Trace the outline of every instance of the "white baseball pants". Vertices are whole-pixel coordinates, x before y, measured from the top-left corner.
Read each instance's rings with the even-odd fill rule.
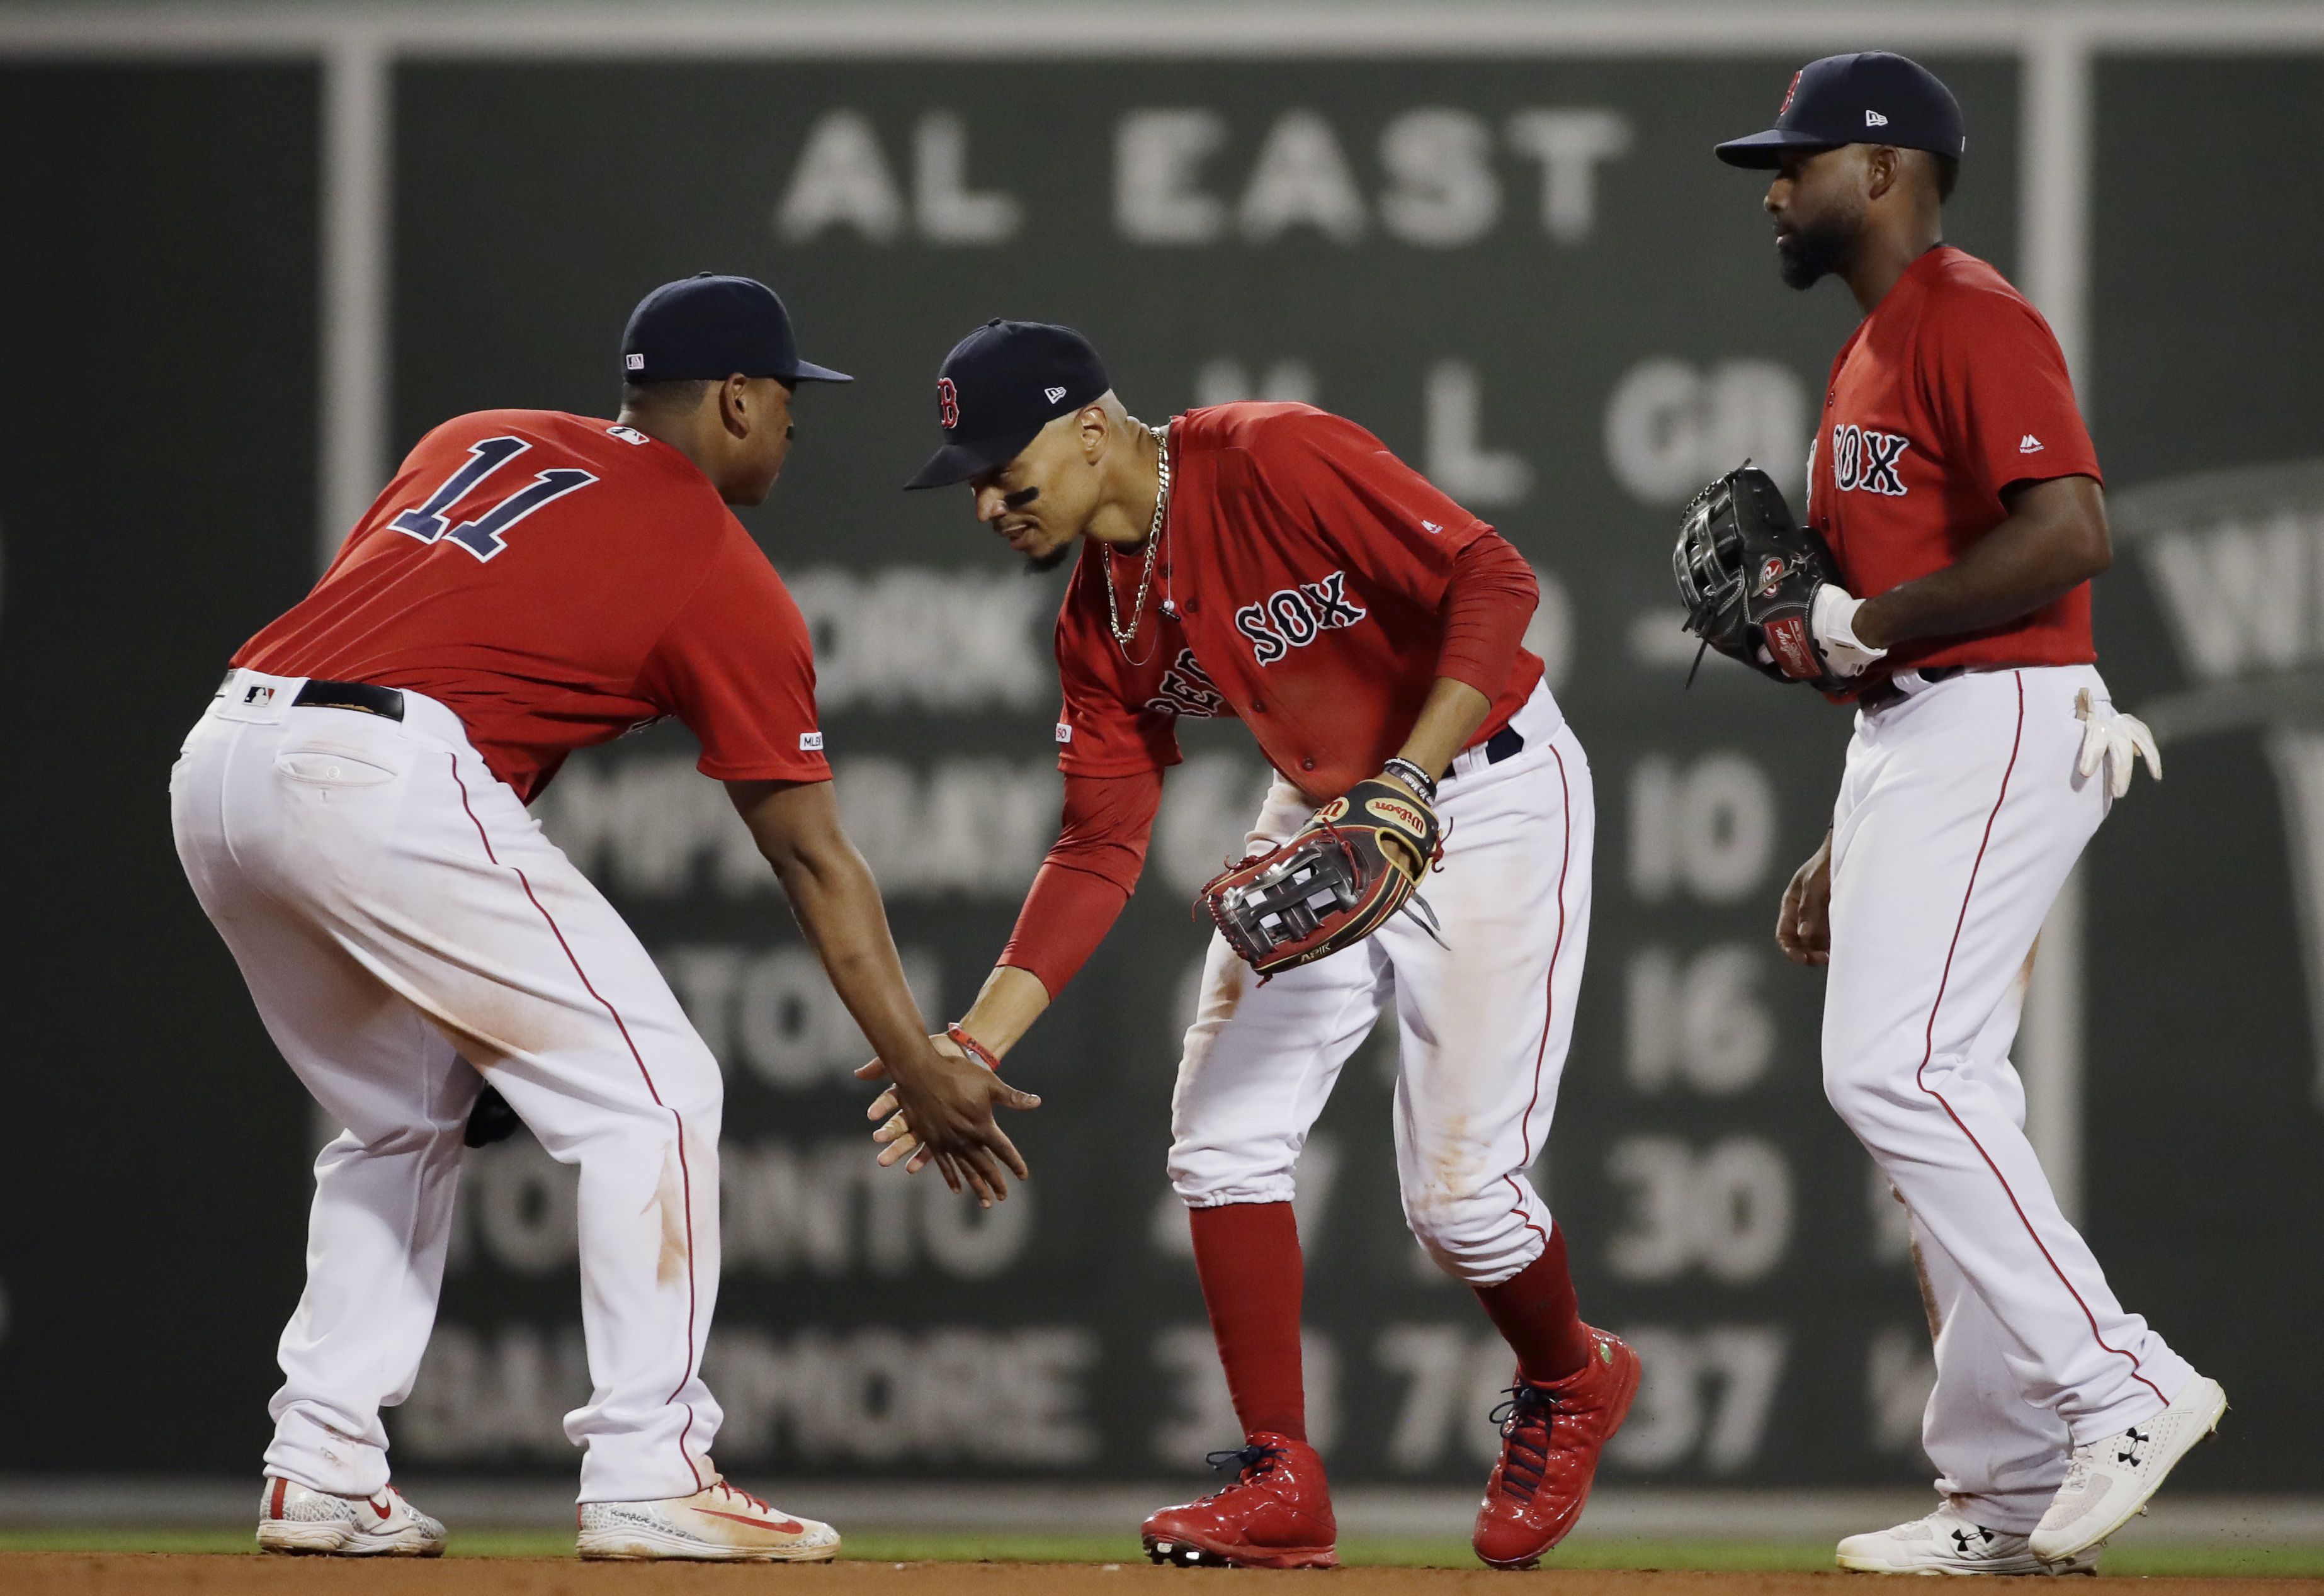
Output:
[[[1858,716],[1835,811],[1831,947],[1822,1042],[1826,1093],[1909,1206],[1941,1324],[1923,1441],[1950,1492],[1977,1523],[1997,1531],[2030,1532],[2062,1479],[2070,1446],[2112,1434],[2161,1411],[2194,1372],[2141,1318],[2122,1309],[2087,1244],[2062,1215],[2024,1130],[2024,1092],[2009,1058],[2036,938],[2052,903],[2108,807],[2104,774],[2080,776],[2077,693],[2109,701],[2096,669],[2084,666],[1970,672],[1931,685],[1908,673],[1906,698]]]
[[[724,1086],[718,1067],[637,937],[474,752],[456,716],[438,702],[407,692],[401,723],[353,710],[291,706],[300,680],[236,671],[187,740],[171,782],[176,844],[198,898],[233,952],[271,1037],[318,1104],[347,1130],[318,1156],[303,1298],[282,1336],[266,1471],[329,1493],[371,1495],[389,1479],[382,1409],[408,1397],[437,1309],[468,1112],[488,1078],[558,1160],[580,1165],[578,1208],[584,1324],[594,1391],[565,1428],[585,1453],[580,1500],[640,1500],[690,1494],[710,1481],[707,1453],[723,1416],[699,1375],[719,1279],[717,1147]]]
[[[1400,1065],[1392,1116],[1404,1209],[1416,1238],[1448,1274],[1476,1286],[1510,1278],[1542,1252],[1552,1220],[1527,1172],[1545,1145],[1571,1035],[1588,936],[1594,812],[1589,762],[1545,687],[1513,720],[1525,749],[1496,765],[1478,748],[1456,759],[1436,807],[1446,828],[1443,867],[1423,885],[1447,946],[1401,914],[1364,942],[1261,983],[1215,933],[1209,946],[1196,1019],[1187,1033],[1174,1099],[1169,1175],[1190,1207],[1290,1200],[1296,1158],[1345,1062],[1392,1001],[1400,1027]],[[1287,781],[1277,780],[1250,835],[1254,846],[1284,841],[1308,821],[1314,807]]]

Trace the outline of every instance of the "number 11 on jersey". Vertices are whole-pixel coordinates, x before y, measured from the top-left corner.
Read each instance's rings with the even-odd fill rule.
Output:
[[[515,437],[495,437],[473,445],[468,460],[442,483],[422,504],[395,515],[390,528],[429,544],[448,538],[481,561],[488,561],[504,549],[504,532],[551,502],[597,480],[591,473],[576,468],[552,468],[537,473],[526,486],[457,525],[447,525],[447,514],[475,488],[530,446]]]

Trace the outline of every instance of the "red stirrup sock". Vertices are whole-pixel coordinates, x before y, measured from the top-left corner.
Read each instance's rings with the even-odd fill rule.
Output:
[[[1553,1225],[1543,1252],[1509,1280],[1472,1287],[1494,1324],[1517,1354],[1522,1377],[1536,1384],[1552,1382],[1580,1370],[1589,1360],[1590,1337],[1579,1315],[1577,1299],[1569,1273],[1566,1243],[1561,1229]]]
[[[1189,1211],[1195,1260],[1209,1316],[1238,1416],[1247,1435],[1267,1430],[1305,1440],[1300,1329],[1304,1269],[1292,1204],[1285,1202],[1203,1206]]]

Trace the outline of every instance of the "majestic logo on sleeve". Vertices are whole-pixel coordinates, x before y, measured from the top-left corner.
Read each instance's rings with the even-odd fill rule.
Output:
[[[1901,478],[1902,458],[1911,444],[1904,436],[1844,424],[1834,428],[1832,468],[1839,491],[1864,491],[1886,496],[1903,497],[1908,492]]]
[[[1250,641],[1259,665],[1267,666],[1282,659],[1292,650],[1307,646],[1326,632],[1352,626],[1368,616],[1368,611],[1346,596],[1346,572],[1335,570],[1319,581],[1300,583],[1277,591],[1263,601],[1239,608],[1234,616],[1235,626]]]
[[[1228,714],[1227,704],[1190,649],[1181,649],[1173,663],[1165,669],[1156,693],[1143,706],[1149,711],[1180,716],[1215,718]]]

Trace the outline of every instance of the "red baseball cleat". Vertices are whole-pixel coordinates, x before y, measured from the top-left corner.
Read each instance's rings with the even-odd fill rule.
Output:
[[[1162,1509],[1146,1519],[1140,1533],[1150,1561],[1181,1565],[1273,1568],[1336,1568],[1336,1528],[1321,1459],[1309,1444],[1276,1433],[1259,1432],[1240,1450],[1210,1454],[1213,1468],[1240,1467],[1236,1482],[1191,1503]]]
[[[1590,1495],[1600,1452],[1622,1424],[1637,1388],[1642,1367],[1635,1352],[1616,1336],[1592,1328],[1591,1358],[1582,1370],[1553,1383],[1535,1384],[1519,1378],[1493,1416],[1504,1438],[1502,1453],[1488,1481],[1471,1543],[1480,1559],[1498,1569],[1531,1569],[1573,1528]]]

